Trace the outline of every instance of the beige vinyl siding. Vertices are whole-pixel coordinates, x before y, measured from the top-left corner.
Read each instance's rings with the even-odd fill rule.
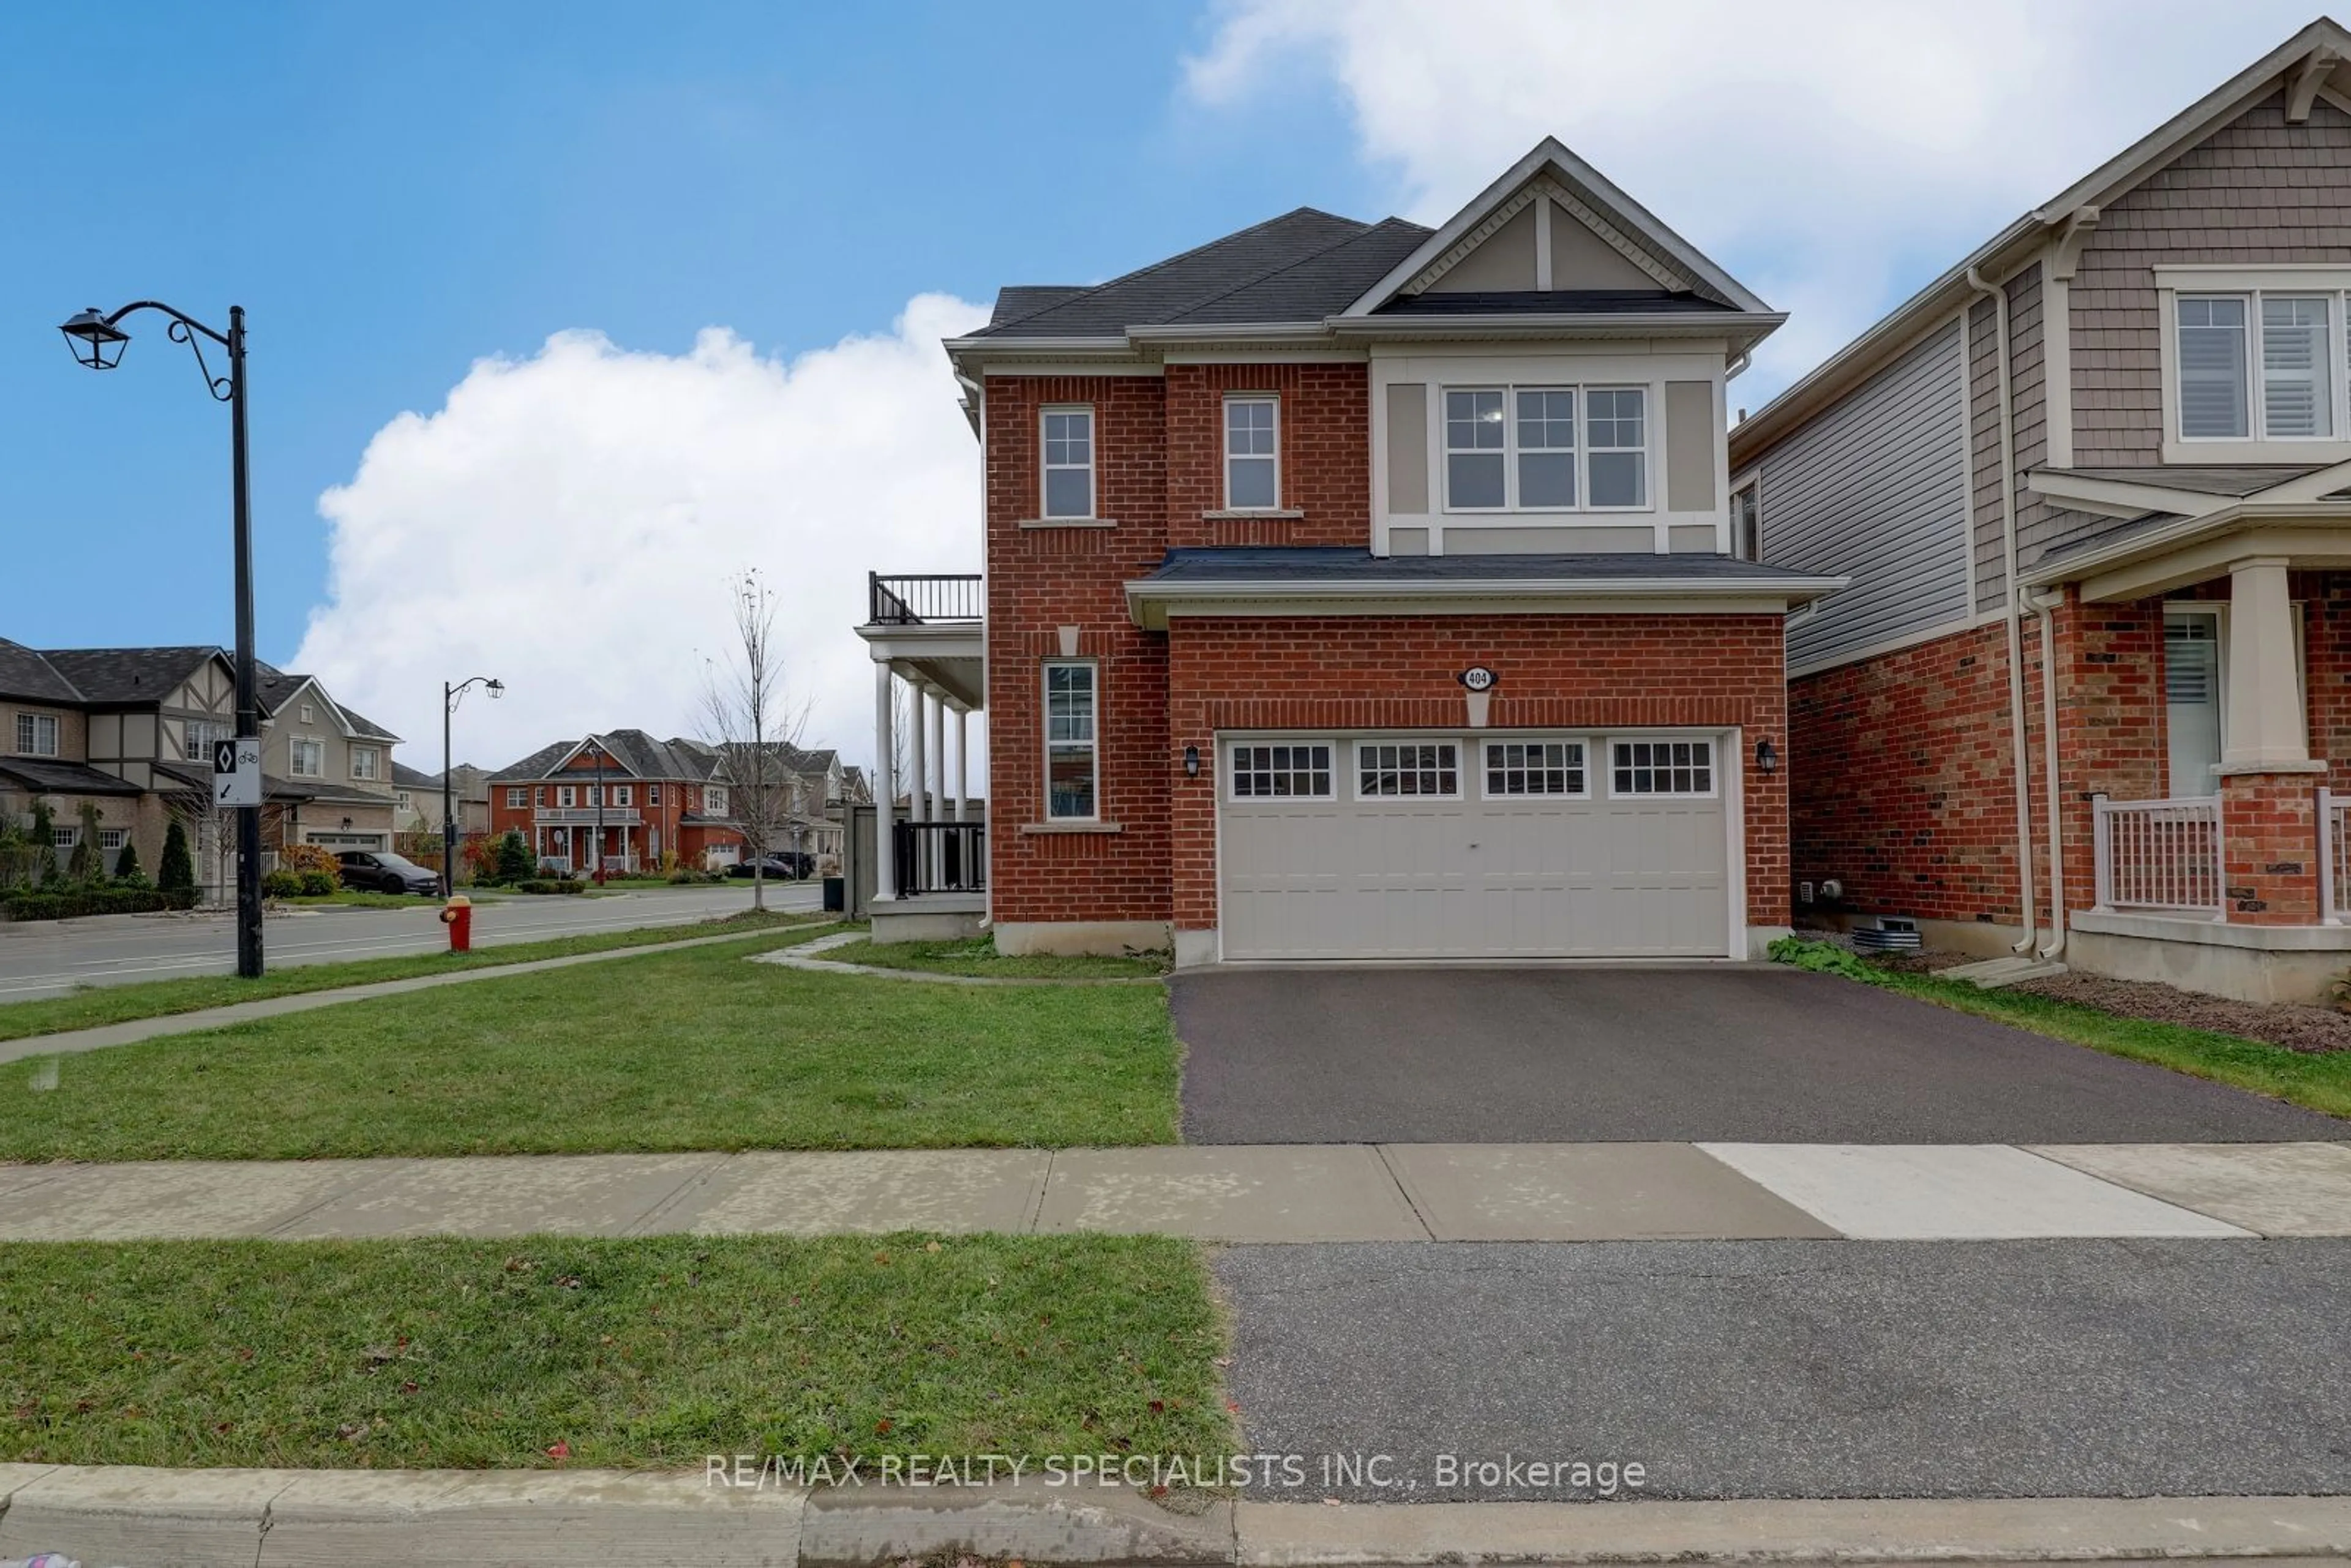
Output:
[[[1853,577],[1853,585],[1824,601],[1817,612],[1791,627],[1790,665],[1800,668],[1963,619],[1968,615],[1966,486],[1959,325],[1941,328],[1770,453],[1761,469],[1762,555],[1774,566]]]
[[[2152,268],[2164,264],[2266,264],[2351,265],[2351,117],[2321,98],[2304,126],[2285,123],[2283,99],[2273,96],[2250,110],[2131,191],[2105,206],[2071,287],[2071,340],[2077,466],[2152,465],[2160,462],[2162,437],[2159,305]]]
[[[1391,516],[1426,516],[1429,512],[1429,443],[1427,430],[1427,386],[1424,383],[1396,383],[1386,388],[1386,448],[1388,510]]]

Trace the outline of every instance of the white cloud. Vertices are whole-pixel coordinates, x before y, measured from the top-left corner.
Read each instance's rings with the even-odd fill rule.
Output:
[[[2286,37],[2309,18],[2308,0],[2245,0],[2226,8],[2171,0],[2053,5],[2031,0],[1989,0],[1970,6],[1885,0],[1652,0],[1634,6],[1541,0],[1230,0],[1205,52],[1187,65],[1186,90],[1211,106],[1298,91],[1301,68],[1327,73],[1352,102],[1364,154],[1395,172],[1405,214],[1432,224],[1447,216],[1545,134],[1554,134],[1794,319],[1766,344],[1739,401],[1757,403],[2023,211],[2041,203]]]
[[[354,479],[320,498],[332,535],[328,602],[314,611],[295,665],[405,738],[404,762],[438,769],[441,682],[484,673],[507,683],[501,704],[468,698],[456,717],[458,758],[500,767],[554,739],[632,725],[663,736],[695,733],[705,659],[727,654],[727,579],[758,566],[784,601],[778,624],[790,683],[814,703],[806,738],[864,764],[872,752],[872,667],[851,627],[864,619],[865,572],[977,570],[979,462],[938,340],[977,328],[986,312],[951,297],[914,298],[887,335],[857,336],[789,361],[765,357],[725,329],[706,329],[683,356],[624,351],[596,332],[559,333],[530,360],[479,361],[434,414],[402,413],[372,437]]]

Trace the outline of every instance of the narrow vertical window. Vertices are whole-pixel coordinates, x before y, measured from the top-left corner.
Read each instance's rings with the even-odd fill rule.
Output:
[[[1098,815],[1098,699],[1096,666],[1089,663],[1061,662],[1045,665],[1047,801],[1048,820],[1091,820]]]
[[[1499,390],[1468,390],[1446,392],[1447,504],[1451,509],[1500,509],[1506,506],[1504,393]]]
[[[1729,552],[1736,559],[1750,561],[1760,560],[1760,485],[1751,483],[1735,491],[1731,497],[1729,517]]]
[[[1646,505],[1646,392],[1640,388],[1593,389],[1587,392],[1588,484],[1591,505],[1596,507],[1638,507]]]
[[[1228,509],[1270,509],[1280,507],[1278,402],[1271,397],[1228,398],[1225,404],[1226,503]]]
[[[2248,379],[2247,301],[2241,297],[2182,297],[2177,303],[2180,433],[2183,439],[2247,439],[2251,434]]]
[[[2262,340],[2264,434],[2273,439],[2325,439],[2332,434],[2333,399],[2328,300],[2314,297],[2264,297],[2262,301]]]
[[[1093,413],[1091,408],[1046,409],[1043,414],[1043,516],[1047,518],[1092,518],[1095,514]]]
[[[1516,393],[1519,504],[1520,508],[1569,508],[1576,505],[1575,444],[1575,392],[1567,389],[1547,390],[1520,390]]]

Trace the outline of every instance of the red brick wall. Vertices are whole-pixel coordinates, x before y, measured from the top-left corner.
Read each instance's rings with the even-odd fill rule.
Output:
[[[1166,538],[1174,547],[1273,544],[1368,546],[1370,535],[1370,418],[1367,366],[1362,363],[1289,364],[1261,365],[1169,365],[1165,370]],[[1204,519],[1203,513],[1224,509],[1223,406],[1228,392],[1270,392],[1279,397],[1280,505],[1305,515],[1296,519]]]
[[[1179,930],[1208,929],[1217,924],[1215,849],[1216,768],[1186,779],[1179,762],[1186,744],[1211,757],[1214,734],[1228,728],[1464,727],[1466,706],[1458,672],[1481,663],[1500,674],[1489,716],[1492,728],[1625,726],[1742,726],[1749,914],[1754,924],[1785,925],[1789,902],[1784,770],[1766,777],[1753,768],[1754,743],[1771,737],[1785,756],[1782,622],[1778,616],[1659,615],[1179,619],[1169,637],[1171,696],[1161,767],[1173,796],[1174,918]]]
[[[990,873],[995,918],[1008,922],[1167,919],[1166,779],[1160,755],[1165,732],[1165,640],[1132,624],[1122,585],[1157,567],[1166,544],[1165,397],[1158,377],[991,377],[987,382],[987,524]],[[1044,822],[1041,665],[1060,653],[1059,628],[1078,627],[1078,653],[1101,664],[1099,814],[1117,833],[1025,833],[1022,827]],[[1039,409],[1049,403],[1091,403],[1096,410],[1097,509],[1115,528],[1022,528],[1039,515]]]

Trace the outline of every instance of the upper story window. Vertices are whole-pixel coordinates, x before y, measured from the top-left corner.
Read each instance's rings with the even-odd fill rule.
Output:
[[[57,718],[51,715],[19,713],[16,720],[16,751],[21,755],[52,757],[57,756],[59,745],[59,727]]]
[[[527,787],[508,787],[506,790],[506,807],[510,810],[518,810],[525,806],[527,799]]]
[[[381,773],[381,753],[379,748],[369,747],[352,747],[350,753],[351,778],[356,780],[371,781],[378,779]]]
[[[298,706],[298,722],[308,725],[317,722],[313,705],[306,703]]]
[[[626,807],[632,805],[633,794],[632,785],[616,785],[610,788],[610,803],[616,806]]]
[[[1091,662],[1055,662],[1045,664],[1047,810],[1049,820],[1092,820],[1098,815],[1097,670]]]
[[[1642,509],[1649,506],[1646,389],[1638,387],[1447,388],[1443,406],[1446,507],[1450,511],[1545,511]]]
[[[1042,414],[1042,517],[1046,518],[1092,518],[1095,514],[1094,411],[1090,407],[1045,408]]]
[[[661,786],[657,783],[648,784],[648,804],[653,806],[659,806],[661,802]]]
[[[222,721],[192,719],[186,722],[183,747],[183,759],[193,761],[209,761],[216,746],[221,742],[231,738],[230,726]]]
[[[1760,480],[1751,480],[1732,492],[1729,506],[1729,553],[1736,559],[1750,561],[1760,561]]]
[[[1273,509],[1280,506],[1279,449],[1279,402],[1271,396],[1229,397],[1225,403],[1226,507],[1230,510]]]
[[[712,815],[724,816],[728,809],[728,791],[723,787],[708,786],[705,791],[706,811]]]
[[[324,743],[317,737],[295,737],[290,746],[289,763],[291,773],[296,777],[324,778]]]
[[[2175,302],[2175,384],[2178,439],[2183,442],[2338,442],[2346,427],[2344,384],[2351,356],[2344,326],[2351,297],[2338,290],[2256,288],[2236,293],[2179,293]]]
[[[557,796],[557,806],[560,809],[574,808],[578,802],[578,787],[570,785],[559,785],[556,787]]]

